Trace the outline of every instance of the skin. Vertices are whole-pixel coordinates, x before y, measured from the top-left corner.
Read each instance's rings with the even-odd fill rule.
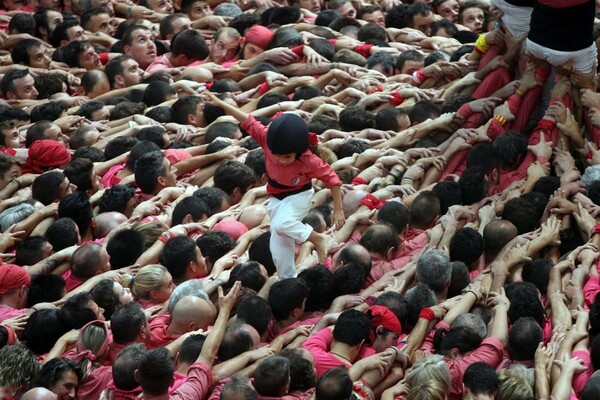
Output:
[[[173,31],[173,33],[167,35],[166,40],[170,40],[178,33],[182,32],[182,31],[190,28],[191,26],[191,20],[187,17],[181,17],[174,20],[173,20],[171,24]]]
[[[96,319],[100,321],[105,321],[105,318],[103,314],[104,313],[104,309],[98,306],[94,301],[90,301],[88,304],[88,308],[89,308],[93,311],[96,316]]]
[[[70,183],[69,179],[65,177],[63,181],[60,186],[60,189],[59,194],[61,198],[63,198],[70,194],[72,194],[75,190],[76,192],[77,186],[75,185]]]
[[[162,278],[163,285],[157,290],[153,291],[155,295],[155,301],[158,303],[162,303],[168,300],[173,291],[175,287],[171,274],[166,271]]]
[[[47,69],[50,67],[51,62],[51,58],[49,52],[47,48],[43,46],[34,46],[36,47],[31,47],[27,49],[29,60],[29,66],[36,68]]]
[[[21,140],[18,131],[17,127],[14,126],[6,129],[1,130],[4,136],[4,139],[5,147],[10,148],[20,148],[21,146]]]
[[[382,12],[380,11],[375,11],[372,13],[363,15],[362,19],[370,23],[373,23],[378,25],[382,27],[385,27],[385,18]]]
[[[353,18],[357,17],[356,16],[356,11],[351,2],[348,2],[344,4],[344,5],[336,10],[342,14],[342,16]]]
[[[210,49],[210,60],[218,64],[220,64],[224,62],[232,59],[237,53],[239,49],[239,38],[233,37],[227,34],[221,34],[214,42]]]
[[[414,15],[412,27],[424,33],[425,35],[430,36],[431,34],[431,26],[433,22],[433,12],[428,12],[425,16],[420,14]]]
[[[53,385],[49,389],[57,395],[58,399],[65,400],[72,400],[76,398],[76,390],[79,383],[78,377],[75,372],[70,370],[65,372],[61,378]]]
[[[138,62],[133,59],[129,59],[122,62],[123,72],[120,76],[121,76],[123,81],[118,87],[127,87],[139,84],[141,82],[144,71],[140,68]]]
[[[125,45],[124,47],[125,53],[133,57],[138,63],[140,67],[145,70],[156,58],[157,53],[156,46],[152,39],[152,35],[151,31],[144,29],[139,29],[134,31],[132,36],[133,40],[131,45]]]
[[[405,62],[401,71],[401,74],[412,74],[416,71],[424,67],[424,62],[420,61],[412,61],[410,60]]]
[[[72,27],[67,30],[67,36],[69,39],[67,44],[77,40],[81,41],[86,40],[88,40],[87,36],[85,35],[84,30],[81,26],[77,25],[77,26]]]
[[[92,16],[90,20],[89,30],[92,32],[103,32],[110,36],[114,35],[116,29],[111,23],[110,17],[108,13],[104,13]]]
[[[484,13],[481,9],[476,7],[472,7],[467,9],[463,12],[461,20],[463,25],[468,28],[472,31],[478,33],[484,32],[483,31]]]
[[[205,2],[201,1],[198,1],[193,4],[188,14],[189,17],[191,21],[195,21],[203,17],[208,16],[213,14],[211,10],[209,5]]]
[[[319,0],[300,0],[298,4],[302,8],[307,9],[315,13],[319,13],[321,10],[321,5]]]
[[[29,74],[21,78],[15,79],[13,82],[14,87],[14,91],[7,93],[7,98],[12,99],[26,99],[33,100],[37,99],[39,93],[35,87],[34,82],[34,78]]]
[[[165,0],[148,0],[149,8],[155,11],[162,13],[168,14],[173,12],[174,11],[174,7],[171,1]]]
[[[0,175],[0,188],[4,188],[11,180],[20,176],[21,174],[21,169],[17,164],[13,164],[3,175]]]
[[[84,50],[78,57],[79,65],[87,70],[93,70],[101,67],[102,65],[99,56],[93,47],[89,44]]]
[[[114,282],[113,291],[115,295],[119,296],[119,300],[121,304],[127,304],[134,300],[133,297],[129,288],[125,288],[120,284],[118,282]]]
[[[459,3],[455,0],[448,0],[440,5],[437,9],[436,13],[451,22],[455,23],[457,18],[459,9]]]

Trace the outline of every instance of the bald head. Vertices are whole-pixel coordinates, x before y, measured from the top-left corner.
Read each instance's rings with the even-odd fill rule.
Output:
[[[23,400],[57,400],[57,395],[45,388],[41,387],[37,387],[30,390],[25,393],[21,398]]]
[[[214,321],[215,315],[215,309],[211,304],[204,300],[194,296],[186,296],[179,300],[173,309],[172,320],[171,324],[179,331],[184,331],[186,332],[194,330],[202,329],[206,330]]]
[[[95,217],[94,222],[95,220],[94,235],[95,237],[102,238],[106,237],[112,230],[122,223],[127,221],[127,217],[121,213],[113,211],[109,212],[102,213]]]
[[[264,219],[267,215],[266,207],[262,205],[252,205],[244,209],[240,215],[239,221],[245,225],[248,229],[252,229],[257,226],[261,224]]]
[[[500,220],[495,220],[486,225],[483,236],[486,244],[486,256],[488,257],[497,255],[500,250],[508,243],[518,235],[517,228],[510,221],[499,219]]]

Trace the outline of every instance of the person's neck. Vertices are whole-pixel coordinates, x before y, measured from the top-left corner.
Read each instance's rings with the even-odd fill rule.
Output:
[[[352,364],[357,357],[359,352],[360,346],[351,346],[347,344],[339,342],[334,341],[330,349],[330,353],[337,357],[339,359],[348,363]]]
[[[442,292],[436,293],[436,298],[437,296],[438,303],[444,302],[447,298],[448,288],[447,286]]]
[[[300,317],[293,317],[291,316],[286,319],[282,320],[276,320],[275,322],[275,326],[278,331],[280,331],[288,327],[298,321]]]
[[[83,236],[82,234],[81,237],[81,242],[84,243],[90,241],[91,241],[94,239],[92,234],[91,229],[88,229]]]
[[[170,396],[169,396],[168,392],[162,395],[158,395],[158,396],[148,394],[145,392],[143,392],[143,400],[169,400]]]
[[[172,320],[168,327],[167,328],[167,332],[173,337],[178,337],[186,333],[188,333],[187,332],[184,327],[180,326]]]
[[[16,296],[5,296],[7,295],[0,297],[0,305],[2,305],[15,309],[20,309],[24,306],[19,300]]]
[[[187,373],[191,365],[191,364],[179,362],[177,366],[176,372],[177,372],[183,375],[187,375]]]

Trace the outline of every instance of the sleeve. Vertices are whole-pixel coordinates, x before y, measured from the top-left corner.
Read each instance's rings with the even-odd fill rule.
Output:
[[[600,293],[600,278],[595,275],[591,275],[583,287],[583,292],[585,301],[588,306],[594,303],[595,298],[598,293]]]
[[[354,51],[359,54],[366,58],[368,58],[370,55],[371,50],[373,46],[372,44],[361,44],[363,45],[359,45],[354,48]]]
[[[498,339],[491,337],[484,339],[480,346],[469,354],[462,358],[458,363],[463,363],[465,369],[470,365],[476,362],[484,362],[496,368],[502,361],[505,351],[505,347]]]
[[[573,357],[579,357],[587,368],[586,370],[575,374],[572,381],[572,387],[578,397],[585,386],[591,377],[593,372],[591,360],[590,352],[586,350],[577,350],[570,355]]]
[[[324,182],[327,188],[331,188],[335,186],[341,186],[342,182],[336,173],[331,167],[330,165],[326,163],[313,153],[311,156],[311,164],[310,168],[313,173],[312,178],[316,178]]]
[[[254,116],[250,114],[246,120],[241,124],[241,128],[248,132],[248,134],[258,142],[262,147],[266,147],[266,140],[267,132],[268,128],[254,118]]]
[[[212,383],[212,376],[210,368],[207,364],[201,363],[195,363],[189,369],[187,378],[184,384],[177,389],[170,397],[170,400],[192,400],[203,399],[205,398]]]
[[[299,58],[303,58],[304,56],[303,49],[304,51],[304,45],[300,45],[291,49],[294,54],[296,54]]]
[[[333,340],[332,330],[328,328],[324,328],[315,334],[309,337],[305,342],[302,347],[312,353],[313,351],[320,352],[328,352],[330,347]]]

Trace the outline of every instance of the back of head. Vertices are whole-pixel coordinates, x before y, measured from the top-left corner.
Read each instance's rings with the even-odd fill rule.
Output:
[[[258,395],[255,389],[250,384],[247,379],[239,375],[234,375],[229,382],[226,383],[223,387],[220,395],[218,400],[229,400],[233,399],[240,400],[258,400]]]
[[[146,347],[142,344],[132,344],[123,349],[117,356],[113,364],[112,373],[113,380],[116,388],[127,391],[133,390],[140,385],[135,378],[135,371],[138,370],[141,361],[146,353]]]
[[[441,214],[440,198],[432,192],[426,191],[420,193],[413,201],[410,211],[410,222],[411,228],[426,229],[430,227]]]
[[[489,184],[486,179],[485,171],[480,167],[472,167],[466,169],[463,173],[459,181],[461,192],[462,201],[464,205],[469,205],[478,202],[486,197]]]
[[[521,234],[533,231],[538,224],[537,211],[535,207],[531,203],[524,199],[519,197],[520,198],[513,198],[506,203],[502,214],[502,218],[511,222],[517,229],[518,234]]]
[[[486,256],[494,256],[518,234],[517,229],[510,221],[502,220],[494,220],[486,225],[483,233],[483,237],[486,245]]]
[[[517,320],[523,317],[532,317],[542,327],[545,323],[546,318],[545,315],[544,308],[541,302],[535,285],[527,282],[514,282],[506,286],[506,295],[510,301],[510,306],[508,312],[508,316],[511,323],[516,323]]]
[[[588,381],[585,385],[584,388],[580,393],[580,400],[594,400],[600,397],[600,374],[594,374]]]
[[[512,360],[523,361],[533,360],[534,358],[537,346],[543,339],[543,334],[542,329],[538,323],[531,317],[523,317],[514,322],[509,331],[508,347]]]
[[[379,257],[386,258],[390,255],[390,251],[397,249],[400,244],[398,234],[392,226],[385,223],[378,223],[369,227],[364,233],[359,243],[366,248],[370,253],[378,255]]]
[[[484,251],[485,247],[485,241],[479,232],[472,228],[466,227],[459,230],[453,237],[450,244],[450,257],[451,261],[461,261],[466,264],[469,265],[477,261]]]
[[[453,349],[457,349],[460,355],[462,355],[475,349],[480,345],[482,338],[475,331],[468,327],[460,326],[449,330],[445,329],[438,329],[435,334],[433,339],[434,347],[437,353],[446,356],[448,356]]]
[[[146,317],[140,305],[136,302],[131,302],[116,309],[111,318],[111,328],[113,335],[113,339],[116,343],[125,344],[129,344],[136,341],[141,330],[145,328],[147,321]]]
[[[448,284],[450,280],[452,269],[449,259],[444,253],[438,250],[429,250],[421,255],[417,261],[416,272],[416,277],[418,281],[427,284],[431,289],[437,293],[442,292]]]
[[[82,235],[86,234],[91,226],[93,215],[93,210],[88,197],[84,192],[79,192],[79,191],[68,195],[61,200],[58,207],[59,218],[67,217],[72,219],[78,226],[80,234]]]
[[[492,396],[497,390],[498,386],[496,369],[484,362],[475,362],[466,369],[463,380],[466,390],[467,388],[472,395],[485,395]]]
[[[50,171],[36,177],[31,187],[32,193],[32,197],[45,205],[48,205],[55,201],[60,199],[60,186],[65,177],[63,172],[59,171]]]
[[[350,346],[356,346],[369,339],[371,324],[369,317],[367,315],[356,310],[351,309],[343,312],[340,315],[335,325],[333,332],[334,341],[346,344]]]
[[[406,227],[410,220],[410,213],[407,207],[398,201],[388,201],[380,208],[377,215],[379,221],[387,222],[393,226],[398,233],[402,233]]]
[[[303,309],[303,305],[309,293],[309,288],[303,280],[296,278],[292,278],[277,282],[271,287],[268,300],[274,316],[276,320],[285,320],[297,309]]]
[[[97,319],[96,314],[87,306],[93,301],[89,293],[85,292],[74,295],[66,300],[60,310],[60,319],[65,326],[70,329],[79,329],[89,322]]]
[[[334,280],[333,273],[323,265],[317,265],[317,266],[301,272],[297,277],[301,279],[306,283],[309,288],[309,294],[306,302],[305,311],[319,311],[324,310],[329,307],[334,298]]]
[[[256,369],[254,376],[254,385],[259,395],[275,397],[280,397],[286,394],[290,381],[290,368],[289,361],[287,358],[279,356],[270,356],[260,362]]]
[[[448,292],[447,297],[450,298],[461,294],[464,289],[470,284],[470,277],[469,270],[467,266],[464,262],[460,261],[451,262],[452,271],[450,284],[448,288]]]
[[[237,308],[237,317],[256,329],[260,336],[265,335],[273,316],[271,308],[268,302],[260,296],[249,296],[241,300]]]
[[[56,252],[77,244],[80,239],[77,226],[71,218],[60,218],[51,225],[46,232],[46,237],[52,246],[53,250]]]
[[[551,260],[544,258],[538,258],[525,263],[523,267],[522,275],[523,281],[533,283],[543,296],[546,294],[549,281],[550,272],[554,264]]]
[[[160,396],[166,394],[170,385],[173,381],[174,367],[174,363],[172,357],[167,349],[162,347],[147,351],[140,361],[137,377],[144,393],[154,396]]]
[[[517,369],[501,369],[498,374],[498,385],[497,400],[518,400],[531,397],[534,395],[532,386],[524,375]]]
[[[321,377],[317,382],[315,394],[316,400],[346,400],[350,398],[352,393],[353,385],[352,379],[350,377],[346,368],[342,367],[339,367],[330,369],[324,374]]]
[[[102,250],[102,246],[96,243],[89,243],[78,248],[74,252],[70,263],[73,276],[79,279],[86,280],[102,272],[107,272],[103,270],[104,266],[101,258]]]
[[[24,332],[27,345],[36,355],[40,355],[48,353],[56,342],[66,331],[59,317],[59,311],[55,309],[41,309],[31,314],[25,326]]]
[[[333,274],[333,278],[335,291],[335,295],[338,296],[349,294],[358,294],[362,289],[367,272],[361,264],[352,261],[350,262],[346,262],[335,270]]]

